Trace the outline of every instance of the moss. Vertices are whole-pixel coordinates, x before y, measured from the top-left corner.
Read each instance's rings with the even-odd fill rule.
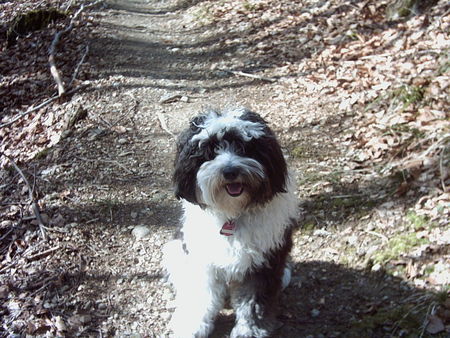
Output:
[[[425,228],[430,225],[429,224],[429,219],[425,216],[421,215],[417,215],[414,211],[409,211],[406,216],[407,219],[412,226],[414,230],[420,230]]]
[[[389,239],[389,240],[385,247],[380,250],[379,252],[374,255],[373,259],[375,263],[383,264],[391,260],[398,258],[401,254],[406,253],[410,251],[414,248],[421,245],[430,242],[425,238],[418,238],[415,232],[410,233],[399,234]]]
[[[40,159],[45,159],[49,153],[50,152],[50,148],[47,148],[39,152],[35,155],[35,159],[39,160]]]
[[[410,136],[416,139],[423,138],[425,135],[425,133],[416,128],[414,128],[410,127],[407,123],[398,123],[400,124],[395,124],[391,126],[390,126],[386,129],[384,134],[386,135],[390,134],[391,135],[406,134],[410,134]]]
[[[421,103],[424,99],[425,94],[426,86],[403,85],[399,87],[388,91],[382,94],[377,97],[365,107],[365,111],[375,111],[380,109],[380,107],[385,107],[389,106],[391,110],[393,107],[400,107],[400,112],[406,110],[409,106],[413,104],[417,104]],[[391,127],[394,132],[396,128],[400,132],[409,132],[414,128],[411,128],[405,124],[398,124]]]
[[[429,265],[424,269],[423,274],[424,276],[428,276],[434,272],[435,268],[435,266],[433,265]]]
[[[395,20],[400,18],[409,16],[412,12],[412,9],[416,0],[398,0],[394,1],[391,1],[386,8],[386,15],[387,19],[391,20]]]
[[[243,4],[244,9],[250,12],[252,12],[260,10],[264,7],[262,3],[253,1],[245,1]]]
[[[301,146],[296,146],[292,149],[291,154],[292,156],[297,159],[307,158],[310,156],[307,156],[307,152],[305,148]]]
[[[307,223],[302,226],[302,233],[306,233],[305,234],[312,232],[316,227],[317,226],[313,223]]]
[[[400,101],[403,105],[403,109],[406,109],[409,105],[418,103],[424,99],[424,93],[425,89],[421,86],[403,85],[393,91],[392,96],[393,100]]]
[[[437,71],[437,76],[440,76],[444,74],[450,70],[450,54],[449,50],[447,50],[441,54],[439,60],[440,62],[439,67]]]
[[[204,5],[194,11],[193,14],[194,19],[200,24],[202,25],[206,25],[211,24],[214,20],[214,15],[210,7],[211,6]]]
[[[356,207],[360,207],[364,202],[360,196],[350,196],[352,197],[336,198],[332,199],[331,204],[334,207],[341,208]]]
[[[412,305],[400,305],[393,308],[386,307],[380,309],[376,312],[368,315],[364,317],[357,322],[353,323],[350,332],[354,334],[358,333],[362,335],[377,336],[374,332],[383,330],[385,334],[384,328],[388,327],[392,329],[391,333],[394,337],[400,330],[404,333],[406,337],[417,337],[417,334],[421,332],[421,326],[423,322],[424,313],[421,311],[415,311]]]
[[[339,255],[339,263],[350,268],[352,268],[357,260],[357,249],[353,246],[350,245],[346,245],[342,254]]]

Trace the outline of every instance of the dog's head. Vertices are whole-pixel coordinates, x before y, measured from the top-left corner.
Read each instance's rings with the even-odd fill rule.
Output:
[[[238,109],[219,113],[214,111],[198,116],[191,121],[190,127],[183,132],[178,139],[174,178],[176,196],[192,203],[215,209],[233,217],[254,206],[266,203],[278,193],[285,192],[285,187],[287,176],[286,164],[280,147],[275,136],[266,123],[258,114],[242,109]]]

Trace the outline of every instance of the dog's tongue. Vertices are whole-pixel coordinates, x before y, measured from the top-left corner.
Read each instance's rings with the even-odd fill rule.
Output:
[[[240,183],[229,183],[231,184],[227,184],[226,187],[228,193],[233,196],[236,196],[241,194],[243,190],[243,185]]]

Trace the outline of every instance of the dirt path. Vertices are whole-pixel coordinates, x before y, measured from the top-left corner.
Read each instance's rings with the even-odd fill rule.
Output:
[[[107,337],[112,336],[149,337],[164,336],[171,315],[173,294],[162,276],[160,247],[174,234],[180,215],[179,203],[173,197],[170,178],[174,151],[174,137],[194,114],[210,106],[244,105],[260,113],[270,122],[285,147],[289,162],[297,177],[300,202],[299,217],[302,228],[296,229],[292,257],[294,269],[293,281],[282,296],[280,319],[284,324],[275,337],[374,337],[414,335],[435,295],[396,276],[397,262],[388,275],[373,254],[390,240],[385,236],[398,226],[406,228],[417,219],[406,221],[404,215],[425,193],[420,193],[400,199],[393,195],[392,181],[349,168],[344,132],[353,125],[352,116],[336,110],[336,100],[303,90],[299,73],[284,77],[284,70],[273,65],[258,65],[243,44],[226,42],[240,32],[240,27],[196,26],[193,21],[198,20],[189,9],[201,1],[185,1],[106,0],[105,6],[92,12],[98,23],[94,28],[88,61],[95,71],[89,76],[90,91],[75,95],[67,108],[87,111],[87,118],[80,121],[42,160],[38,160],[43,199],[51,224],[50,236],[55,250],[42,267],[32,261],[14,277],[26,281],[14,290],[19,295],[20,287],[30,293],[29,285],[38,285],[33,290],[34,301],[52,321],[53,330],[68,335]],[[220,316],[214,337],[226,337],[233,322],[232,312],[226,308]],[[251,70],[260,77],[277,79],[273,82],[230,73],[243,68]],[[445,255],[445,249],[433,247],[430,255]],[[404,261],[397,264],[404,269],[409,268]],[[49,328],[35,319],[34,325]],[[57,328],[58,317],[65,327]]]

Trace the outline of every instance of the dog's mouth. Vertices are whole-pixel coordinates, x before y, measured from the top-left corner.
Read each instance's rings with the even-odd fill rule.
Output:
[[[242,183],[230,183],[225,185],[225,187],[228,194],[233,197],[237,197],[240,196],[243,192],[244,191],[244,187]]]

